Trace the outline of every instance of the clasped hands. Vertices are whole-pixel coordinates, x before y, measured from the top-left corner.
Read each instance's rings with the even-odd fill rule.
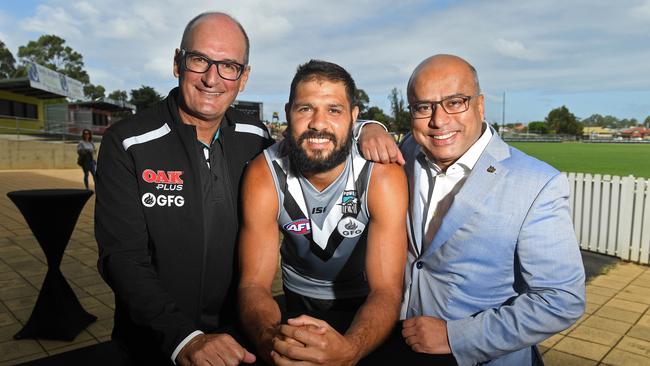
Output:
[[[275,334],[271,342],[271,357],[274,363],[279,366],[290,365],[355,365],[359,360],[358,349],[353,343],[333,328],[325,321],[301,314],[298,318],[289,319],[287,324],[278,325],[275,329]]]

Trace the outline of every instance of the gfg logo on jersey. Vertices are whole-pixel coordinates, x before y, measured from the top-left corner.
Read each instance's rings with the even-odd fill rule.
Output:
[[[350,217],[345,217],[337,224],[337,230],[343,237],[350,238],[358,236],[362,234],[365,228],[365,224],[354,218]]]
[[[285,224],[283,227],[284,230],[300,235],[302,235],[306,234],[310,232],[310,220],[305,218],[304,218]]]
[[[184,171],[165,171],[161,170],[155,171],[151,169],[145,169],[142,173],[142,178],[145,182],[150,183],[154,183],[156,184],[155,188],[158,190],[173,191],[181,191],[183,188],[183,181],[181,177]]]
[[[162,194],[157,196],[152,193],[146,193],[141,197],[142,204],[146,207],[152,207],[156,205],[163,207],[172,207],[170,206],[182,207],[184,204],[184,197],[176,195],[168,195]]]

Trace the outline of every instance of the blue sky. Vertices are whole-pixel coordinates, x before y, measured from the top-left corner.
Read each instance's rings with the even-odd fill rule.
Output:
[[[92,83],[103,85],[109,92],[117,89],[130,90],[148,84],[164,95],[177,83],[172,74],[172,57],[186,22],[200,12],[211,10],[226,11],[239,19],[251,37],[251,80],[239,99],[263,102],[266,119],[275,111],[282,113],[291,80],[298,64],[317,58],[338,63],[350,71],[359,86],[369,94],[371,103],[391,113],[387,97],[393,86],[404,91],[410,72],[423,59],[436,53],[452,53],[465,58],[477,68],[482,89],[486,97],[487,120],[502,122],[502,94],[506,93],[506,123],[543,120],[551,109],[564,105],[581,119],[595,113],[643,121],[650,113],[650,0],[627,0],[612,2],[572,0],[520,1],[516,0],[478,1],[361,0],[355,1],[238,0],[234,1],[120,0],[71,1],[67,0],[5,0],[0,3],[0,38],[15,55],[19,46],[44,34],[55,34],[65,39],[68,45],[82,54]]]

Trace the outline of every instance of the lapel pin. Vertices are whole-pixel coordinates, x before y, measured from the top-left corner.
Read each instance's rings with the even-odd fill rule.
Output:
[[[493,173],[497,170],[492,166],[490,166],[487,168],[487,172],[492,173]]]

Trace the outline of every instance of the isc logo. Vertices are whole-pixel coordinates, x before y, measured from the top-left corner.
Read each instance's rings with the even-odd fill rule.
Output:
[[[303,219],[296,220],[287,224],[283,225],[284,230],[300,235],[306,234],[311,231],[310,230],[310,220],[305,218],[301,218]]]

